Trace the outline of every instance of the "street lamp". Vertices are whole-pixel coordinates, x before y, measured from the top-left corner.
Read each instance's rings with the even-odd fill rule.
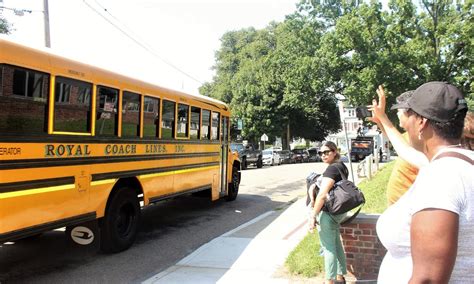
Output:
[[[350,172],[352,177],[352,181],[355,183],[351,158],[350,155],[350,145],[349,141],[346,127],[345,122],[344,109],[343,102],[347,98],[341,94],[336,94],[335,96],[338,102],[338,107],[342,126],[345,136],[347,151],[347,156],[350,168]]]

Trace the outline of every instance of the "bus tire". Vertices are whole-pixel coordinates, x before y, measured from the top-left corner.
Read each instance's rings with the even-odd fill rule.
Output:
[[[237,166],[233,166],[232,173],[232,182],[229,184],[227,197],[226,200],[229,201],[233,201],[237,198],[240,182],[240,177],[239,170]]]
[[[241,167],[242,170],[246,170],[247,168],[247,164],[245,156],[242,160]]]
[[[105,214],[101,221],[101,251],[108,253],[116,253],[127,249],[134,243],[138,229],[140,214],[140,207],[137,195],[134,191],[126,187],[121,187],[111,197],[109,204],[107,206]]]

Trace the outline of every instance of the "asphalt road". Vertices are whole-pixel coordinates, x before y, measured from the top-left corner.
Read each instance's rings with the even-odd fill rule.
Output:
[[[0,245],[0,283],[138,283],[164,270],[212,239],[268,211],[279,209],[295,198],[305,196],[305,178],[311,171],[322,172],[326,166],[322,163],[306,163],[304,164],[283,165],[259,169],[251,168],[242,172],[242,180],[238,198],[232,202],[221,200],[212,203],[206,198],[191,196],[185,196],[165,201],[148,207],[143,210],[139,234],[135,243],[129,250],[116,254],[101,254],[95,246],[86,247],[68,244],[62,231],[47,232],[35,239],[18,241],[12,244]]]

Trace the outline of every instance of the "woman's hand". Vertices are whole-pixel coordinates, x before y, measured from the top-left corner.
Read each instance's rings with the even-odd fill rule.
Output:
[[[382,85],[379,85],[378,89],[376,91],[378,95],[378,103],[375,99],[372,101],[372,105],[369,105],[368,108],[372,113],[372,117],[368,119],[378,124],[383,124],[384,120],[388,118],[385,112],[386,104],[386,97],[385,92]]]
[[[317,220],[317,216],[316,212],[312,211],[309,217],[308,216],[309,227],[309,231],[312,232],[313,232],[316,225],[320,225],[319,224]]]
[[[386,98],[384,90],[382,86],[380,85],[377,92],[379,98],[378,103],[375,99],[372,104],[369,108],[372,112],[373,116],[370,120],[378,124],[388,137],[390,141],[400,157],[415,167],[420,168],[425,165],[429,162],[427,158],[423,153],[416,150],[405,140],[401,134],[397,129],[391,122],[385,112]]]

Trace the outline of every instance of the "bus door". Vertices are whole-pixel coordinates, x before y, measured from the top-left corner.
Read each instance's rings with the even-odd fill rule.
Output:
[[[220,184],[220,192],[221,196],[226,194],[227,190],[227,175],[229,145],[228,140],[228,135],[229,127],[228,129],[229,122],[229,118],[224,116],[223,115],[221,122],[221,157],[221,172],[220,177],[221,175]]]

